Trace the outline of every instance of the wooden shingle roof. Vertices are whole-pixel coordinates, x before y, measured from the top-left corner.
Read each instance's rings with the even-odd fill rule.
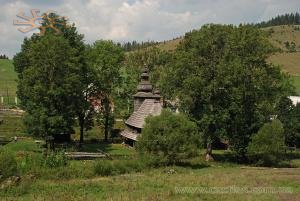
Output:
[[[158,101],[154,99],[145,99],[144,101],[137,111],[133,112],[133,113],[125,123],[128,125],[138,128],[143,128],[145,122],[145,118],[149,116],[149,115],[156,116],[160,114],[162,109],[162,104]]]
[[[126,128],[126,129],[121,132],[121,135],[124,137],[137,141],[138,134],[133,132]]]

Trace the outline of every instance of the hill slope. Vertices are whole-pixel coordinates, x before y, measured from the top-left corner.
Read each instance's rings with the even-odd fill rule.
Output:
[[[287,72],[292,75],[294,82],[298,95],[300,95],[300,25],[283,25],[281,26],[275,26],[262,29],[266,31],[270,34],[270,40],[274,45],[282,50],[282,52],[272,55],[269,59],[269,61],[277,65],[282,66],[283,70]],[[0,59],[0,96],[3,96],[5,103],[13,103],[16,95],[16,90],[17,82],[16,84],[17,76],[14,70],[13,65],[11,60],[4,60]],[[182,37],[176,39],[160,43],[155,46],[162,50],[171,51],[176,49],[176,48],[183,39]],[[290,44],[293,42],[295,45],[295,52],[291,52],[286,46],[286,41]]]
[[[261,29],[268,32],[270,36],[269,37],[272,44],[276,47],[282,50],[282,52],[277,54],[270,57],[270,61],[275,64],[282,65],[283,69],[291,74],[296,75],[300,75],[300,25],[283,25],[281,26],[275,26]],[[164,42],[159,43],[159,44],[155,46],[163,50],[169,50],[171,51],[175,49],[183,39],[182,37],[176,39]],[[295,44],[295,52],[291,52],[286,46],[286,42]]]
[[[282,25],[280,26],[275,26],[261,29],[268,32],[270,40],[273,45],[281,50],[281,52],[273,55],[269,58],[269,61],[274,64],[281,66],[284,71],[290,73],[294,81],[294,86],[295,84],[297,94],[300,95],[300,25]],[[183,37],[164,42],[159,43],[159,44],[155,46],[162,50],[172,51],[176,49],[176,48],[183,39]],[[287,48],[286,43],[291,44],[295,44],[294,52]]]
[[[300,26],[298,25],[283,25],[279,26],[275,26],[261,29],[267,31],[270,35],[270,39],[271,41],[274,45],[275,46],[283,50],[284,51],[289,51],[286,44],[287,42],[290,46],[291,43],[295,43],[295,51],[300,51]]]
[[[16,95],[17,81],[16,83],[17,78],[17,74],[15,73],[13,65],[11,60],[1,59],[0,60],[0,97],[4,97],[4,102],[9,104],[13,104]]]

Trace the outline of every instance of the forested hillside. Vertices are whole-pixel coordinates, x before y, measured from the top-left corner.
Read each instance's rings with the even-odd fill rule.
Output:
[[[297,13],[292,13],[281,15],[279,15],[275,17],[270,20],[261,22],[256,24],[255,26],[260,27],[266,27],[282,25],[299,25],[300,23],[300,17],[299,13],[295,12]]]

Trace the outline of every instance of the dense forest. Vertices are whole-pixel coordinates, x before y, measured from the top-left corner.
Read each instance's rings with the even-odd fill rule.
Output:
[[[261,22],[254,25],[260,28],[272,26],[283,25],[300,25],[300,16],[298,12],[294,13],[287,14],[281,15],[279,15],[275,17],[270,20]]]

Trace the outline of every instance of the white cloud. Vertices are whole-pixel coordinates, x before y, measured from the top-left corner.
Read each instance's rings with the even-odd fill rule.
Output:
[[[0,0],[1,5],[0,10],[0,54],[4,53],[10,56],[14,55],[19,49],[25,35],[18,31],[12,24],[16,14],[21,10],[28,12],[35,7],[43,11],[54,10],[61,14],[69,17],[70,21],[74,22],[78,28],[79,32],[84,34],[87,42],[92,42],[98,39],[110,39],[119,41],[136,40],[140,41],[145,40],[167,40],[179,36],[192,29],[197,28],[206,23],[225,23],[238,24],[242,22],[257,22],[261,20],[266,20],[278,14],[299,11],[300,5],[300,0],[193,0],[56,0],[52,1],[28,0]]]

